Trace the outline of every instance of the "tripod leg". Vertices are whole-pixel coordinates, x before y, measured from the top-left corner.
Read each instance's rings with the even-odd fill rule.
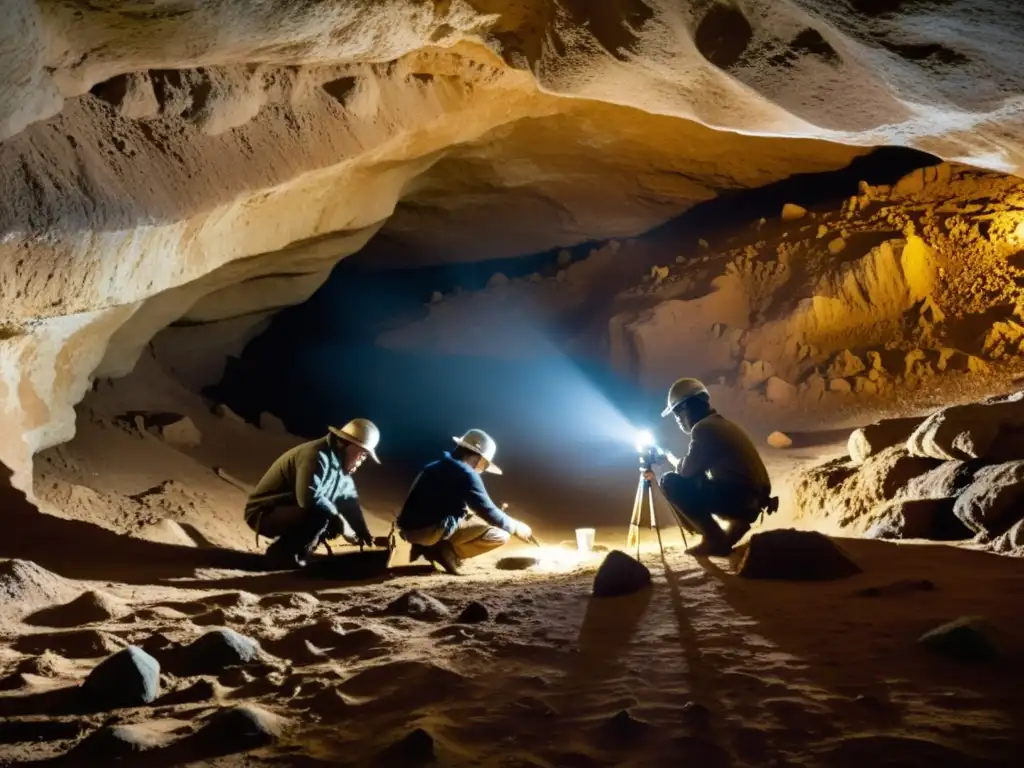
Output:
[[[684,547],[688,549],[688,541],[685,527],[677,511],[668,498],[665,498],[666,503],[668,504],[672,513],[672,516],[676,521],[680,531]]]
[[[631,550],[634,546],[639,547],[639,527],[642,493],[642,478],[638,485],[634,500],[626,543],[626,551]]]

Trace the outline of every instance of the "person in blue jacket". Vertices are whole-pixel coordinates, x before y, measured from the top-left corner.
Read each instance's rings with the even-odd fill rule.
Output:
[[[473,429],[454,439],[457,448],[424,467],[413,483],[397,520],[400,535],[412,545],[410,563],[424,557],[454,575],[459,573],[463,560],[483,554],[507,543],[512,535],[526,542],[535,543],[530,526],[509,516],[491,500],[480,477],[482,473],[503,474],[493,461],[497,448],[495,442],[485,431]]]

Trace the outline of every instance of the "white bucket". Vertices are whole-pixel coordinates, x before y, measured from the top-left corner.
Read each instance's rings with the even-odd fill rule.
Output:
[[[594,543],[596,532],[595,528],[581,528],[575,530],[576,540],[579,553],[588,553],[592,551]]]

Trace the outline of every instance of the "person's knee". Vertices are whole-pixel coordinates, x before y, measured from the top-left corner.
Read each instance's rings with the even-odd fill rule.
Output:
[[[674,472],[667,472],[662,477],[660,481],[660,485],[663,492],[668,499],[677,505],[685,502],[688,497],[692,497],[696,489],[696,484],[692,478],[684,477]]]

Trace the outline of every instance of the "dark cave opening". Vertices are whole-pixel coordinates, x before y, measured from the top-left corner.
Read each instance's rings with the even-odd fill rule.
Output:
[[[385,455],[411,467],[434,456],[451,434],[498,423],[522,428],[512,443],[530,444],[529,426],[537,419],[522,419],[522,409],[543,408],[545,377],[576,377],[592,386],[632,420],[647,424],[656,420],[663,394],[641,391],[597,361],[569,360],[538,362],[402,353],[376,347],[373,338],[381,331],[423,317],[432,292],[477,291],[498,271],[513,279],[534,273],[555,274],[560,247],[512,259],[386,270],[374,268],[367,254],[359,253],[338,263],[327,282],[304,304],[284,310],[274,318],[268,330],[251,342],[239,357],[230,359],[223,379],[206,393],[255,423],[262,410],[279,415],[293,433],[311,437],[321,434],[328,424],[341,423],[360,414],[376,421],[385,435]],[[936,157],[917,151],[888,146],[856,159],[849,167],[834,172],[798,175],[762,188],[722,194],[637,239],[658,246],[735,229],[761,217],[777,217],[783,203],[794,202],[811,210],[830,207],[858,192],[858,183],[892,184],[909,171],[941,162]],[[574,261],[585,257],[597,243],[590,242],[568,247]]]

